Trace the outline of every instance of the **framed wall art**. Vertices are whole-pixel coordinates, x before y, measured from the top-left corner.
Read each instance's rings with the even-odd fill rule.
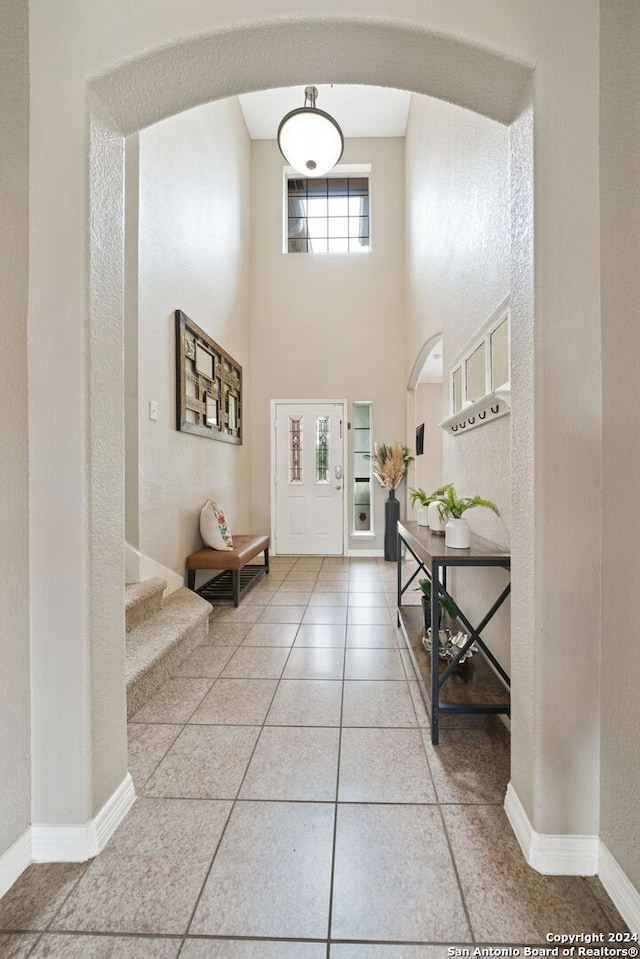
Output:
[[[181,310],[175,310],[176,341],[176,405],[178,430],[212,439],[238,444],[242,444],[242,367]]]

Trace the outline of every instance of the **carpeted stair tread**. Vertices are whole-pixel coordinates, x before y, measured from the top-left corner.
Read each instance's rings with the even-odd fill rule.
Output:
[[[157,577],[138,582],[125,584],[125,606],[126,628],[127,633],[136,628],[159,611],[162,606],[163,594],[167,586],[166,580]]]
[[[207,635],[211,605],[188,588],[180,588],[167,598],[158,612],[127,634],[126,645],[127,713],[129,717],[141,707],[194,649],[203,642]]]

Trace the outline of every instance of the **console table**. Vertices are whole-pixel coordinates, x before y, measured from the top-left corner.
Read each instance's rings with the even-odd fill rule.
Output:
[[[495,713],[510,714],[509,677],[481,637],[482,632],[508,597],[510,590],[510,581],[476,627],[470,622],[459,601],[447,592],[447,570],[451,567],[500,567],[510,572],[510,552],[472,534],[470,547],[464,550],[445,547],[444,537],[414,522],[402,521],[397,524],[398,545],[397,580],[398,624],[402,628],[420,685],[431,713],[431,738],[434,745],[439,741],[439,712],[468,713]],[[438,637],[440,614],[439,596],[446,600],[457,610],[457,617],[470,637],[454,659],[446,662],[423,649],[424,623],[422,607],[403,606],[403,597],[407,590],[421,574],[431,579],[431,636]],[[402,558],[406,548],[419,565],[407,581],[403,583]],[[474,641],[479,652],[459,666],[459,660]],[[437,639],[432,645],[437,649]]]

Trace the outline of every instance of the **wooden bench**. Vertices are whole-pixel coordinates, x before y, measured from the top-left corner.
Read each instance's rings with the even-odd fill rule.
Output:
[[[233,535],[234,546],[232,550],[217,550],[210,548],[204,548],[191,554],[186,561],[188,587],[212,603],[232,601],[237,608],[242,597],[261,577],[269,572],[269,536]],[[222,571],[196,590],[195,586],[196,570],[213,570]],[[249,561],[260,554],[264,552],[264,564],[248,565]]]

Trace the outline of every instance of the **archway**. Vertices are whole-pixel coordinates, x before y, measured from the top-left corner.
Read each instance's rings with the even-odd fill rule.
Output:
[[[308,20],[275,22],[220,31],[155,50],[89,81],[90,130],[89,189],[91,220],[88,265],[84,279],[89,310],[85,375],[91,387],[88,391],[90,426],[86,488],[89,506],[85,534],[88,562],[83,601],[87,611],[87,632],[75,639],[88,664],[84,680],[73,693],[70,708],[81,724],[81,735],[95,761],[91,764],[90,783],[80,770],[84,757],[60,746],[65,741],[65,718],[58,717],[55,703],[41,706],[34,717],[34,766],[42,766],[35,778],[34,799],[37,821],[55,821],[61,773],[52,774],[42,757],[58,755],[63,778],[70,783],[82,781],[83,801],[76,803],[75,822],[94,818],[115,793],[126,771],[123,650],[118,641],[122,633],[122,529],[113,519],[123,514],[122,412],[123,274],[121,213],[123,192],[122,171],[123,137],[174,113],[204,102],[256,89],[303,83],[311,74],[319,80],[396,86],[455,102],[506,124],[517,118],[521,99],[531,72],[529,67],[502,55],[446,35],[385,22],[335,19],[319,22]]]

